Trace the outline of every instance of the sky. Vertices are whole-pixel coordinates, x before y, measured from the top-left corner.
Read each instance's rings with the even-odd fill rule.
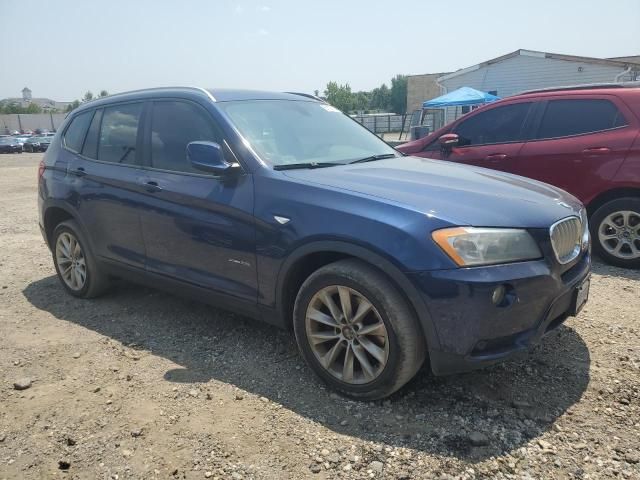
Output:
[[[0,98],[19,97],[24,86],[31,88],[34,96],[66,101],[81,98],[88,89],[96,93],[105,88],[110,93],[156,86],[191,85],[219,88],[244,88],[287,91],[322,92],[328,81],[348,83],[354,91],[372,89],[396,75],[455,71],[521,48],[565,54],[599,57],[640,55],[640,0],[482,0],[432,1],[324,0],[315,2],[283,0],[0,0]]]

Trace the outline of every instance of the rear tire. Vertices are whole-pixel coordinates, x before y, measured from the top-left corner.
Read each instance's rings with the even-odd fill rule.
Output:
[[[381,272],[359,260],[350,259],[336,262],[322,267],[308,277],[299,290],[294,307],[294,329],[297,342],[303,357],[310,367],[325,383],[351,397],[370,400],[383,398],[398,390],[412,378],[423,364],[426,354],[425,340],[414,313],[398,290]]]
[[[624,197],[607,202],[595,211],[590,220],[590,225],[594,250],[603,260],[612,265],[625,268],[640,268],[640,198],[632,197]]]
[[[91,298],[101,295],[109,286],[108,278],[100,269],[78,224],[73,220],[66,220],[55,227],[52,237],[52,252],[54,265],[60,281],[67,292],[76,297],[83,298]]]

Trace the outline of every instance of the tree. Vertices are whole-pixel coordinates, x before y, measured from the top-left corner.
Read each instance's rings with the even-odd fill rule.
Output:
[[[99,96],[100,98],[105,97],[109,95],[108,91],[107,91],[103,89],[103,90],[100,91]]]
[[[400,114],[404,114],[406,111],[407,85],[407,77],[403,75],[398,74],[391,80],[390,99],[390,106],[394,113]]]
[[[30,103],[24,110],[24,113],[33,114],[42,113],[42,108],[38,105],[34,103]]]
[[[83,102],[87,102],[93,100],[94,96],[92,92],[91,91],[87,91],[84,96],[83,98]]]
[[[354,104],[352,96],[351,88],[348,84],[340,85],[336,82],[331,81],[327,85],[324,94],[328,103],[346,113],[352,110]]]
[[[371,96],[370,92],[362,91],[358,91],[353,96],[353,106],[354,110],[359,111],[368,111],[370,108]]]
[[[34,103],[30,103],[27,107],[24,107],[20,104],[16,102],[8,103],[3,105],[5,106],[0,105],[0,113],[11,114],[27,114],[42,113],[42,108],[38,105]]]
[[[74,100],[74,101],[67,105],[66,109],[65,107],[65,112],[67,113],[72,111],[80,106],[81,102],[78,100]]]
[[[380,87],[373,89],[371,93],[371,108],[379,110],[386,111],[390,109],[390,91],[388,87],[383,83]]]

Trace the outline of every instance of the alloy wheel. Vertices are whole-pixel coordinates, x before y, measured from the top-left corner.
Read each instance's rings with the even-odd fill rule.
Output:
[[[73,234],[65,231],[59,235],[56,242],[55,255],[56,261],[60,275],[67,286],[74,291],[80,291],[84,286],[86,281],[87,273],[86,260],[80,244]]]
[[[632,211],[619,211],[610,214],[602,221],[598,229],[598,236],[601,246],[610,254],[618,258],[626,260],[640,258],[640,213]]]
[[[313,296],[307,308],[305,319],[306,336],[314,355],[324,369],[334,377],[348,384],[365,384],[373,381],[380,376],[387,363],[389,355],[389,337],[384,321],[372,303],[363,294],[349,287],[338,285],[331,285],[321,289]]]

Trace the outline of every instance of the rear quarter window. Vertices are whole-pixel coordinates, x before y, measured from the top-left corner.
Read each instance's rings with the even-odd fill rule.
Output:
[[[93,111],[85,112],[78,115],[73,118],[69,126],[66,130],[64,136],[64,143],[65,147],[77,153],[81,151],[85,136],[93,115]]]
[[[627,125],[626,119],[613,102],[605,99],[567,99],[563,100],[551,100],[547,105],[536,136],[537,139],[544,139],[564,137],[598,132]]]

